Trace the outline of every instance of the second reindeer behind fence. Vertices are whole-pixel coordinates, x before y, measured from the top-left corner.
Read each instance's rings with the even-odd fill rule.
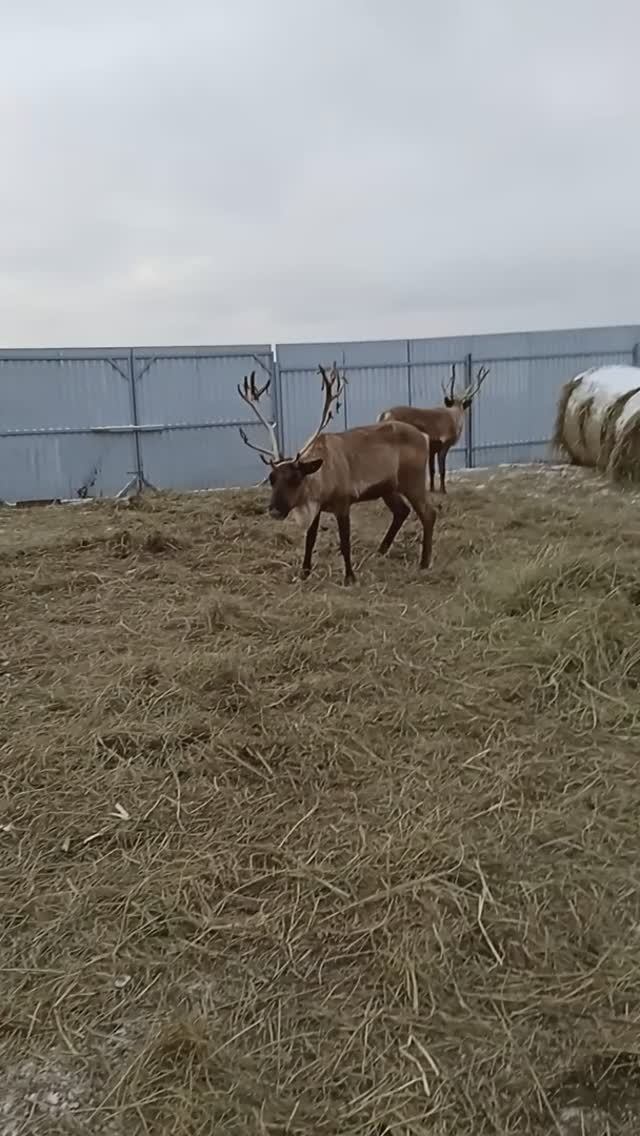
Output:
[[[455,364],[451,368],[450,384],[448,389],[443,382],[444,407],[422,408],[411,406],[396,406],[382,412],[378,417],[378,422],[394,421],[412,424],[428,436],[430,445],[429,462],[430,490],[434,491],[436,456],[438,461],[441,493],[446,493],[445,482],[446,459],[449,451],[459,440],[464,426],[465,414],[489,373],[489,368],[481,367],[477,373],[476,380],[461,392],[455,393],[456,369]]]

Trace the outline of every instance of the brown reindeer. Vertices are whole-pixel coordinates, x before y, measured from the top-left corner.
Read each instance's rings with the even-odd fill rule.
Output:
[[[463,430],[465,413],[489,373],[489,369],[483,366],[479,369],[475,381],[459,394],[455,395],[456,365],[452,365],[449,389],[442,383],[445,407],[428,408],[424,409],[410,406],[397,406],[384,411],[378,417],[378,422],[391,421],[405,422],[413,425],[428,436],[430,444],[429,453],[429,469],[430,491],[434,493],[435,469],[435,459],[437,455],[441,492],[446,494],[445,481],[445,472],[447,453],[458,442]]]
[[[428,568],[430,561],[436,512],[426,497],[426,470],[429,448],[428,438],[412,425],[393,421],[354,428],[338,433],[322,433],[333,417],[334,407],[337,411],[346,380],[333,365],[330,375],[320,366],[324,399],[320,425],[293,458],[284,457],[279,451],[274,424],[267,422],[257,403],[270,384],[257,388],[254,371],[238,390],[241,397],[253,410],[270,435],[272,450],[268,451],[249,442],[244,431],[240,431],[244,442],[259,453],[263,461],[270,466],[269,480],[271,485],[270,515],[277,519],[291,517],[307,530],[301,577],[309,576],[321,513],[331,513],[336,517],[341,551],[345,567],[345,585],[355,581],[351,560],[350,509],[354,503],[383,499],[392,515],[392,520],[378,550],[381,555],[387,552],[412,507],[422,524],[423,534],[420,568]]]

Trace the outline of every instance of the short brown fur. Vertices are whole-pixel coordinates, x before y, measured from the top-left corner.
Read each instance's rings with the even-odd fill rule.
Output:
[[[434,493],[435,483],[435,460],[437,456],[441,493],[446,493],[445,479],[446,475],[446,459],[449,451],[459,440],[463,430],[466,412],[489,372],[487,368],[481,368],[477,376],[475,386],[472,384],[459,395],[455,395],[455,365],[452,365],[449,390],[443,386],[445,406],[433,408],[421,408],[410,406],[396,406],[382,412],[378,417],[378,422],[393,420],[413,425],[429,438],[429,477],[430,491]]]
[[[352,583],[355,578],[351,561],[350,510],[354,503],[383,499],[392,514],[392,520],[378,550],[381,555],[388,551],[412,507],[422,524],[423,534],[420,568],[426,568],[430,565],[436,511],[427,499],[426,472],[429,450],[429,439],[412,425],[400,422],[387,422],[358,427],[339,433],[320,433],[332,418],[332,407],[337,405],[345,380],[339,378],[334,364],[330,380],[321,367],[325,401],[320,427],[295,458],[287,459],[275,454],[269,459],[271,492],[270,513],[274,518],[283,519],[290,515],[307,528],[301,576],[309,576],[321,513],[331,513],[336,517],[345,571],[345,583]],[[245,391],[252,391],[250,382]],[[247,401],[254,402],[249,394]]]

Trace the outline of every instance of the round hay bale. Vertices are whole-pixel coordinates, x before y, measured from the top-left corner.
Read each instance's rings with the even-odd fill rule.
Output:
[[[623,364],[590,368],[563,385],[559,396],[552,444],[555,450],[565,453],[573,463],[608,470],[619,480],[630,476],[628,470],[637,466],[636,478],[640,478],[640,369]],[[616,453],[615,474],[612,463]]]

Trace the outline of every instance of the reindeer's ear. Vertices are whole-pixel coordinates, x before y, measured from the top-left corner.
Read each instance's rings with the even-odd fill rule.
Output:
[[[454,400],[448,396],[445,396],[444,401],[445,407],[449,408],[453,407],[454,403]]]
[[[467,411],[472,404],[472,400],[470,397],[469,399],[465,399],[462,403],[462,409]]]
[[[309,461],[301,461],[298,463],[298,467],[303,477],[305,477],[318,471],[323,463],[323,459],[316,459]]]

